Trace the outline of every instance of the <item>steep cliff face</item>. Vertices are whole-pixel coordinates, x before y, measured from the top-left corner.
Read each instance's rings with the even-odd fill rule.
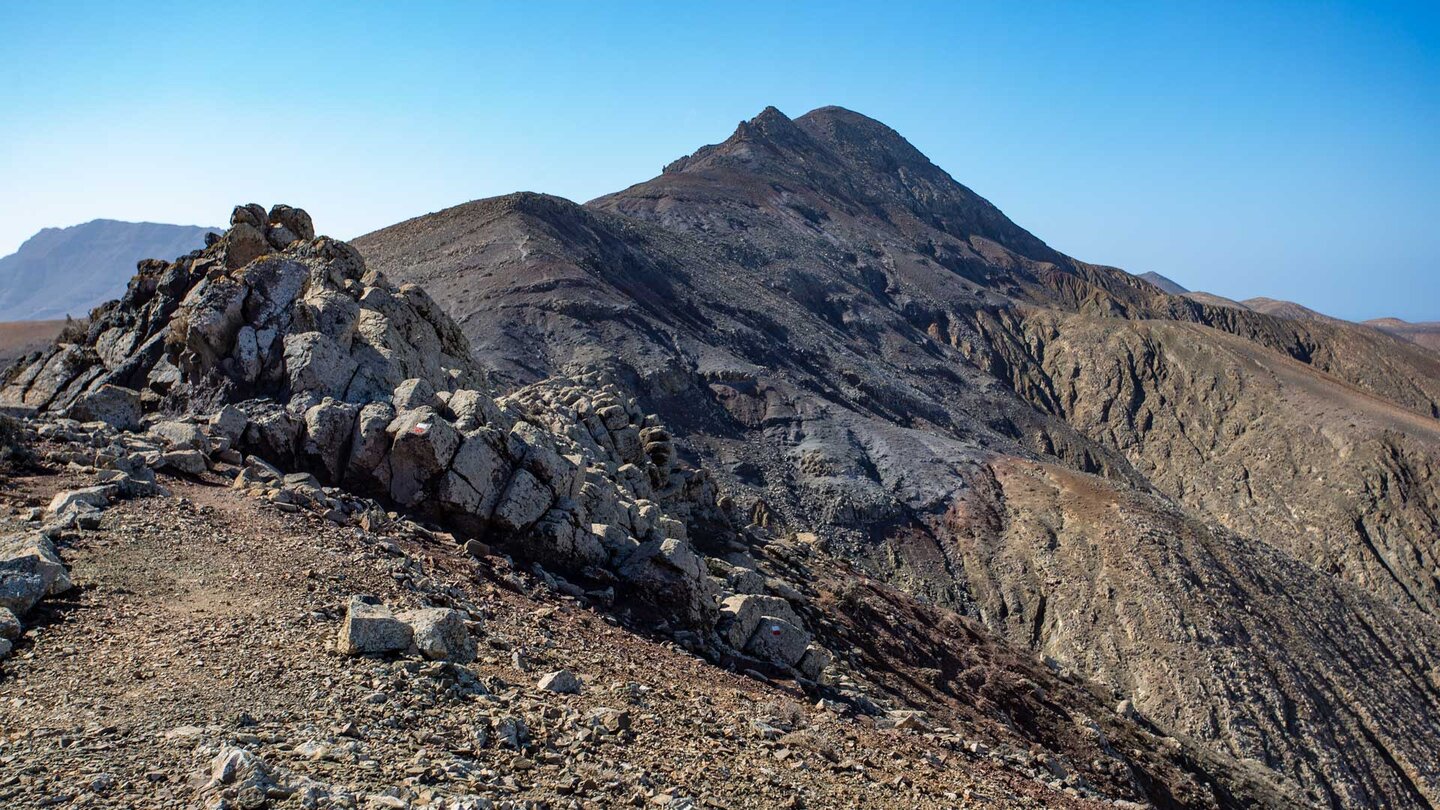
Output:
[[[1429,352],[1362,326],[1288,319],[1172,295],[1123,271],[1079,262],[1053,250],[940,170],[889,128],[850,112],[829,107],[793,120],[769,109],[726,140],[673,163],[657,178],[582,206],[529,194],[478,202],[394,226],[355,241],[375,267],[427,286],[469,335],[492,382],[505,388],[557,371],[602,366],[682,436],[681,451],[704,461],[741,513],[772,532],[815,532],[824,548],[924,597],[981,617],[995,631],[1133,694],[1141,710],[1284,774],[1322,805],[1429,804],[1438,783],[1422,752],[1440,740],[1430,673],[1436,641],[1434,415],[1440,412],[1440,366]]]
[[[1313,804],[1434,806],[1439,776],[1431,751],[1435,711],[1440,710],[1440,648],[1431,620],[1238,535],[1214,528],[1156,500],[1053,465],[998,458],[950,510],[936,530],[954,544],[955,566],[966,571],[981,618],[1007,636],[1112,684],[1131,698],[1139,711],[1163,726],[1214,741],[1234,756],[1258,760],[1307,786]]]

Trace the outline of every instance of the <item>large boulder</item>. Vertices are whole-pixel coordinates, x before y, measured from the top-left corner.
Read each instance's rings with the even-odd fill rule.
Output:
[[[517,532],[533,524],[547,511],[554,500],[554,493],[527,469],[520,469],[514,473],[493,514],[495,524],[506,531]]]
[[[411,626],[397,617],[388,609],[372,597],[362,596],[352,596],[349,601],[346,614],[337,638],[337,648],[341,653],[349,655],[380,654],[405,651],[411,645],[413,634]]]
[[[175,420],[159,422],[151,426],[148,432],[169,447],[175,449],[201,450],[206,448],[207,440],[205,435],[199,426],[189,422]]]
[[[426,658],[468,664],[476,658],[476,645],[465,624],[464,615],[457,610],[445,608],[425,608],[398,613],[396,618],[412,627],[414,647]]]
[[[87,506],[96,509],[106,509],[109,505],[109,499],[118,489],[112,485],[100,485],[55,493],[47,507],[47,513],[59,517]]]
[[[766,617],[783,622],[788,625],[803,628],[804,624],[786,599],[775,596],[756,594],[740,594],[726,598],[720,605],[720,618],[723,638],[735,649],[744,649]]]
[[[51,541],[38,532],[29,532],[0,537],[0,570],[32,574],[40,577],[46,596],[62,593],[73,587],[68,572],[59,557]]]
[[[406,507],[418,505],[427,496],[431,482],[447,470],[462,442],[462,437],[451,424],[429,406],[403,412],[387,427],[387,432],[392,438],[389,460],[390,474],[390,495],[398,503]]]
[[[24,616],[46,593],[46,584],[40,575],[17,570],[0,569],[0,607],[9,611],[17,616]]]
[[[140,394],[133,389],[116,385],[104,384],[94,391],[85,394],[78,398],[68,411],[71,417],[82,422],[100,421],[120,430],[130,431],[137,430],[141,424],[142,409]]]

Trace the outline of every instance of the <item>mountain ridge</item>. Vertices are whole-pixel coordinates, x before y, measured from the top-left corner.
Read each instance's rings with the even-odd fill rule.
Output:
[[[1381,707],[1341,686],[1361,677],[1398,701],[1421,675],[1408,665],[1357,673],[1347,662],[1339,616],[1366,615],[1365,623],[1397,628],[1374,654],[1432,661],[1438,593],[1430,575],[1437,510],[1432,470],[1440,468],[1430,424],[1440,411],[1440,366],[1429,353],[1385,334],[1340,322],[1295,320],[1173,296],[1130,274],[1060,255],[863,115],[829,109],[792,120],[771,108],[651,179],[577,207],[554,201],[518,217],[489,200],[468,204],[500,215],[471,221],[455,209],[361,237],[354,242],[374,268],[426,286],[460,323],[498,386],[575,368],[601,367],[667,420],[758,526],[817,533],[826,549],[911,592],[981,618],[993,630],[1135,695],[1142,710],[1283,772],[1321,803],[1412,802],[1436,789],[1420,753],[1437,735],[1427,709],[1393,715],[1393,736],[1351,713],[1374,717]],[[1108,555],[1123,524],[1142,528],[1134,555],[1227,572],[1220,587],[1245,595],[1221,614],[1159,562],[1118,576],[1085,560]],[[1327,601],[1325,631],[1309,628],[1307,615],[1265,597],[1265,580]],[[1179,625],[1154,624],[1121,642],[1133,621],[1116,604],[1147,604],[1151,593],[1170,604]],[[1211,625],[1204,635],[1226,662],[1193,660],[1182,626]],[[1252,646],[1244,641],[1273,633],[1244,617],[1248,600],[1264,600],[1266,621],[1288,638]],[[1307,419],[1246,402],[1246,390],[1263,402],[1307,402]],[[1345,486],[1302,495],[1317,464]],[[1303,740],[1272,718],[1298,710],[1311,725]],[[1156,672],[1140,650],[1187,662],[1184,672]],[[1440,686],[1427,680],[1417,700],[1440,701]],[[1238,672],[1248,685],[1239,695],[1220,697]],[[1092,582],[1093,590],[1056,591],[1055,582]],[[1234,441],[1247,430],[1263,451]],[[1105,617],[1080,624],[1056,616]]]

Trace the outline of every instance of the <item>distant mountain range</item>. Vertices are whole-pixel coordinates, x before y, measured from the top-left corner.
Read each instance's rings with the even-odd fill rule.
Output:
[[[43,229],[24,243],[16,253],[0,258],[0,321],[35,320],[85,316],[92,307],[121,295],[139,260],[150,258],[169,260],[204,246],[204,234],[223,229],[142,222],[138,223],[101,219],[70,227]]]
[[[1173,280],[1156,272],[1137,273],[1138,278],[1144,279],[1169,294],[1180,295],[1200,303],[1216,306],[1226,306],[1293,320],[1317,320],[1342,321],[1292,301],[1262,297],[1256,297],[1237,301],[1206,292],[1189,290]],[[1440,351],[1440,322],[1409,322],[1398,318],[1388,317],[1366,320],[1363,324],[1432,350]]]

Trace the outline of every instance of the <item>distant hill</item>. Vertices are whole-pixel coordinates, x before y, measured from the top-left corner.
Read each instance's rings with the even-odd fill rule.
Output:
[[[92,307],[119,296],[135,269],[136,262],[148,258],[172,259],[203,246],[204,235],[215,228],[151,223],[133,223],[101,219],[66,228],[45,228],[25,242],[16,253],[0,258],[0,321],[40,320],[62,318],[66,315],[83,318]]]
[[[1340,320],[1316,311],[1295,302],[1265,297],[1253,297],[1240,302],[1248,309],[1277,317],[1298,320],[1322,320],[1339,322]]]
[[[1440,351],[1440,322],[1410,322],[1397,318],[1380,318],[1364,322],[1367,325],[1430,349]]]
[[[1158,287],[1165,292],[1174,295],[1181,295],[1190,291],[1167,277],[1152,271],[1139,274],[1137,277],[1145,280]]]

